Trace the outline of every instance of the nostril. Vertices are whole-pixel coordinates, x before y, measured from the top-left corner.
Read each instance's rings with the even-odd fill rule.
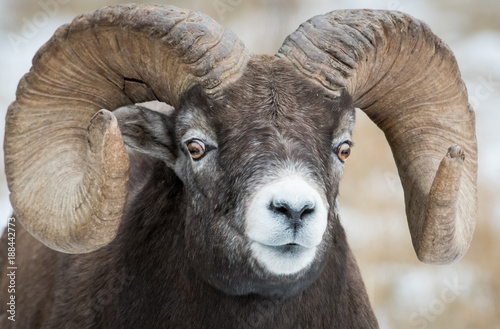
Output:
[[[274,209],[273,210],[277,212],[285,215],[288,216],[290,211],[288,207],[282,206],[277,206],[279,207],[274,207]]]
[[[285,216],[289,219],[294,220],[302,220],[308,215],[314,212],[314,204],[310,202],[307,202],[296,205],[292,205],[285,201],[273,201],[270,206],[271,211]]]
[[[314,205],[311,203],[306,203],[298,213],[298,215],[300,219],[304,219],[307,215],[314,213]]]
[[[314,212],[314,207],[312,206],[306,206],[303,210],[301,216],[302,217],[303,217]]]

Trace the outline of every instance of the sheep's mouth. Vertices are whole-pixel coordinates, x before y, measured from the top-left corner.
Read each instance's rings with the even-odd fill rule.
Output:
[[[281,253],[283,254],[287,254],[291,255],[298,254],[309,248],[307,248],[298,244],[294,243],[291,243],[287,244],[279,246],[275,246],[273,247]]]
[[[258,243],[268,250],[276,252],[276,251],[281,254],[285,256],[291,256],[298,255],[303,252],[311,248],[309,248],[297,243],[293,242],[294,243],[288,243],[280,245],[271,245],[260,243]]]
[[[308,247],[295,242],[286,243],[279,245],[269,245],[253,241],[251,248],[253,255],[261,265],[273,274],[284,275],[289,275],[294,274],[309,267],[315,258],[317,247]]]

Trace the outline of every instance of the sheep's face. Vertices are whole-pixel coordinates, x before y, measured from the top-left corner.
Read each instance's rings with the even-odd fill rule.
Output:
[[[185,218],[185,235],[186,251],[192,266],[212,285],[229,294],[293,295],[300,292],[317,278],[327,261],[337,252],[335,246],[336,236],[342,232],[337,216],[336,201],[339,181],[343,173],[344,161],[349,152],[354,121],[354,112],[349,95],[345,92],[338,96],[327,94],[323,88],[305,80],[291,65],[278,61],[255,60],[249,64],[242,78],[226,91],[222,100],[212,101],[198,88],[194,88],[185,95],[180,106],[170,118],[171,141],[163,143],[173,145],[167,161],[184,184],[186,201]]]
[[[191,91],[187,96],[181,110],[177,111],[175,121],[176,139],[179,149],[175,162],[174,170],[184,183],[190,202],[186,210],[186,247],[193,265],[212,284],[230,294],[292,294],[300,291],[317,277],[323,266],[338,225],[335,205],[338,185],[349,150],[354,119],[354,110],[347,94],[337,97],[325,93],[324,89],[306,82],[290,66],[256,62],[249,65],[244,77],[226,93],[223,101],[210,101],[198,90]]]

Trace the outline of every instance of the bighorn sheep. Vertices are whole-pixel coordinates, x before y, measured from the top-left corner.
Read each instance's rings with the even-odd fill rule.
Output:
[[[339,221],[336,200],[345,161],[350,152],[355,107],[361,108],[384,132],[394,155],[404,190],[409,229],[418,259],[428,263],[447,263],[461,258],[469,247],[475,224],[477,155],[474,112],[468,104],[467,93],[452,52],[425,24],[401,12],[368,10],[342,10],[311,18],[289,36],[275,56],[252,55],[235,35],[203,14],[157,5],[121,5],[80,16],[60,29],[35,55],[31,71],[20,80],[16,101],[8,108],[4,152],[7,177],[17,224],[17,264],[16,322],[8,321],[4,301],[0,316],[3,328],[378,328],[356,264]],[[153,100],[169,103],[176,109],[170,114],[150,110],[133,104]],[[7,234],[3,235],[0,254],[2,265],[6,263]],[[2,295],[7,290],[6,275],[2,275]]]

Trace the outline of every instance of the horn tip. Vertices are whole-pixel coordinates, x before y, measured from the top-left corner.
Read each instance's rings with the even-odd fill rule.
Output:
[[[449,148],[447,152],[447,157],[451,158],[452,159],[456,159],[462,162],[465,160],[465,153],[461,147],[456,144],[455,144],[450,147]]]
[[[90,150],[95,152],[101,149],[105,140],[106,134],[114,127],[112,126],[117,126],[117,121],[114,115],[108,110],[102,109],[95,114],[91,119],[88,128],[88,141]]]

